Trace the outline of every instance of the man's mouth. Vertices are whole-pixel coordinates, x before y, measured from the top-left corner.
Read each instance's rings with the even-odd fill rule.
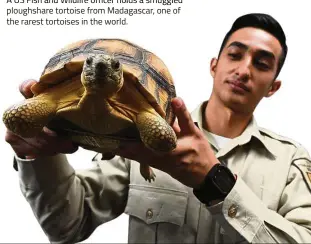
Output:
[[[243,92],[250,92],[250,88],[247,87],[244,83],[237,80],[229,80],[226,82],[228,82],[232,89],[236,91],[241,93],[241,92],[245,93]]]

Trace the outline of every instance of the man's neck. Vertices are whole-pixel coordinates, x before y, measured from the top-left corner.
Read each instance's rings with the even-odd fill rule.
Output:
[[[252,114],[246,114],[238,113],[227,107],[220,101],[216,98],[212,96],[208,102],[204,112],[203,113],[203,127],[212,133],[225,137],[230,138],[234,138],[242,134],[245,129],[252,118]]]

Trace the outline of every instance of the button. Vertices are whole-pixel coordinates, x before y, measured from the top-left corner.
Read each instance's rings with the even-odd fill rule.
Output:
[[[153,217],[153,213],[152,209],[148,209],[146,213],[146,217],[150,219],[151,218]]]
[[[232,218],[234,218],[236,216],[237,212],[237,206],[235,205],[231,205],[228,211],[228,216]]]

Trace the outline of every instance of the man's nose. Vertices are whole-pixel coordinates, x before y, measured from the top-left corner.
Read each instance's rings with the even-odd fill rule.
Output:
[[[238,67],[236,69],[236,74],[239,78],[242,81],[247,82],[251,75],[251,58],[245,58],[238,63]]]

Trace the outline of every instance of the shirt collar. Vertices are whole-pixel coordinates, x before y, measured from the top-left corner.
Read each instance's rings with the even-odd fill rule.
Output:
[[[227,146],[219,151],[219,153],[218,157],[222,156],[226,154],[234,148],[239,145],[243,145],[248,143],[252,140],[257,139],[271,155],[275,158],[276,158],[276,154],[271,146],[269,146],[267,141],[264,136],[260,133],[259,127],[258,127],[255,119],[254,116],[253,116],[250,122],[246,128],[241,135],[235,138],[233,138]],[[203,128],[203,117],[206,106],[208,102],[209,101],[204,101],[191,113],[193,121],[195,122],[200,129],[204,133],[211,145],[217,149],[218,151],[218,148],[214,138],[208,131]]]

